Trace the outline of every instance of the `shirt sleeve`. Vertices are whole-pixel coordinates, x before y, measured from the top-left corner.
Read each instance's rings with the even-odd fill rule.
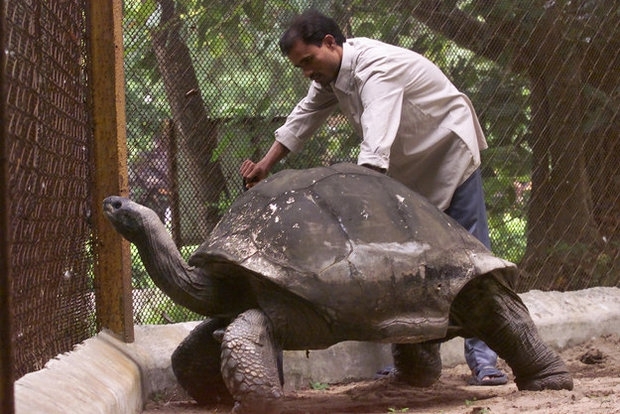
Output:
[[[367,164],[374,165],[387,170],[389,165],[390,155],[390,151],[399,129],[402,109],[403,95],[403,89],[395,88],[389,91],[375,91],[380,93],[369,93],[368,102],[364,102],[364,109],[361,118],[361,123],[363,134],[363,138],[358,159],[358,164]],[[376,85],[378,89],[383,89],[387,85]]]
[[[316,83],[312,82],[306,97],[301,100],[292,111],[287,118],[285,123],[275,131],[275,139],[292,152],[299,152],[306,140],[308,140],[325,121],[334,110],[338,102],[336,97],[331,90]]]
[[[389,165],[391,147],[395,140],[400,127],[404,96],[407,80],[403,70],[396,65],[390,64],[380,61],[367,62],[357,73],[360,84],[359,91],[363,109],[360,120],[363,138],[358,159],[358,164],[369,164],[388,169]]]

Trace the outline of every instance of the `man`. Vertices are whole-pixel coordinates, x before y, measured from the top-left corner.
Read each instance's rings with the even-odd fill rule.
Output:
[[[356,132],[362,139],[358,164],[386,173],[429,199],[432,203],[455,219],[489,248],[490,244],[480,171],[480,152],[487,144],[471,103],[431,61],[412,51],[366,38],[355,38],[347,40],[334,20],[314,10],[309,10],[296,18],[280,40],[280,49],[312,82],[306,97],[299,102],[288,117],[284,125],[275,131],[275,141],[265,156],[258,163],[247,159],[242,163],[240,171],[248,187],[265,178],[274,165],[292,151],[297,152],[338,106]],[[497,356],[483,341],[469,337],[465,342],[465,356],[473,375],[471,383],[479,385],[494,385],[507,383],[506,375],[496,368]]]

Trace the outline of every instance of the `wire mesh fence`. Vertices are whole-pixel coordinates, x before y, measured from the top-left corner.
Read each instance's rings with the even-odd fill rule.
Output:
[[[277,43],[292,16],[312,6],[335,18],[349,37],[366,36],[414,50],[433,60],[473,102],[491,148],[483,153],[483,170],[493,248],[496,254],[522,264],[521,291],[532,287],[564,290],[618,283],[619,176],[615,170],[620,152],[618,133],[619,18],[617,5],[608,1],[558,2],[464,2],[386,1],[214,2],[161,0],[156,2],[128,2],[125,6],[125,29],[130,183],[133,198],[156,209],[186,251],[206,237],[215,219],[242,190],[238,167],[245,157],[259,160],[273,142],[273,132],[307,91],[310,82],[280,53]],[[342,115],[334,113],[300,154],[282,161],[276,169],[309,167],[343,161],[355,162],[360,141]],[[136,261],[136,287],[150,284]]]
[[[5,145],[9,177],[7,197],[11,221],[8,233],[11,240],[9,261],[12,277],[10,281],[13,362],[15,378],[40,368],[54,355],[68,350],[94,333],[92,282],[89,273],[93,258],[89,227],[91,161],[90,157],[91,133],[87,108],[88,89],[85,74],[85,58],[84,1],[46,2],[20,0],[5,2],[4,43],[5,63],[3,70],[6,105]]]

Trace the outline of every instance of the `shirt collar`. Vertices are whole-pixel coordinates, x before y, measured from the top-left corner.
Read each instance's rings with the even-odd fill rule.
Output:
[[[332,83],[332,87],[341,91],[346,92],[350,90],[349,86],[349,82],[351,75],[353,71],[353,65],[354,51],[353,46],[349,43],[349,39],[343,43],[343,49],[340,69],[336,80]]]

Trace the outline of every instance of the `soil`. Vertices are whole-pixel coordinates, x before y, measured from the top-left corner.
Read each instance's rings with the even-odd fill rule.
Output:
[[[357,413],[376,414],[405,412],[409,413],[440,414],[526,413],[531,414],[620,413],[620,337],[615,334],[593,339],[586,343],[564,350],[561,354],[574,376],[574,389],[570,391],[518,391],[511,375],[507,385],[488,387],[466,385],[470,370],[464,364],[444,369],[438,382],[429,388],[418,389],[407,386],[386,378],[377,380],[366,380],[337,384],[327,384],[325,389],[299,389],[285,394],[283,414],[316,414]],[[192,401],[178,396],[167,396],[147,403],[144,413],[153,414],[200,414],[229,413],[232,406],[200,407]],[[501,368],[510,373],[510,369],[500,360]]]

